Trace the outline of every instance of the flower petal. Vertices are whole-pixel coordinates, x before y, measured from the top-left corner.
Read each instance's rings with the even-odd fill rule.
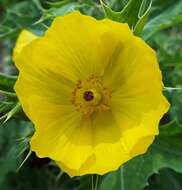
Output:
[[[143,115],[141,120],[140,123],[139,123],[134,126],[125,126],[125,130],[123,132],[123,139],[122,139],[128,152],[131,156],[131,157],[142,154],[148,149],[149,145],[153,142],[155,135],[158,135],[159,131],[158,129],[159,123],[160,120],[165,112],[167,112],[168,108],[169,108],[169,104],[163,96],[160,103],[156,109],[144,114]],[[118,122],[122,122],[120,119],[120,118],[117,118]]]
[[[158,128],[159,122],[163,115],[163,114],[167,112],[169,108],[169,104],[165,98],[162,93],[163,86],[161,73],[156,59],[156,56],[152,49],[145,44],[142,40],[136,37],[134,37],[127,46],[121,53],[118,58],[117,63],[112,65],[113,73],[106,75],[107,84],[113,87],[113,91],[111,103],[112,111],[116,121],[121,128],[123,135],[123,142],[131,157],[144,153],[152,142],[154,138],[154,136],[158,134]]]
[[[16,43],[16,45],[13,52],[13,59],[15,62],[16,57],[20,54],[23,48],[37,38],[38,38],[37,36],[30,32],[26,30],[23,30],[20,34]]]
[[[115,49],[120,43],[124,43],[128,38],[128,36],[131,36],[131,32],[129,33],[129,29],[127,24],[121,24],[123,29],[123,35],[119,36],[113,33],[114,31],[103,22],[105,21],[98,21],[92,17],[81,15],[79,12],[75,11],[70,14],[63,17],[57,17],[53,22],[51,26],[46,33],[44,37],[42,37],[36,42],[32,51],[32,56],[33,58],[31,62],[24,64],[18,64],[22,61],[17,60],[17,64],[21,71],[23,69],[29,65],[39,67],[45,67],[53,69],[58,72],[65,77],[73,81],[87,78],[89,75],[94,74],[102,75],[107,64]],[[117,40],[120,38],[122,40]]]
[[[93,142],[92,144],[93,148],[93,153],[82,165],[78,170],[75,170],[71,167],[62,162],[57,162],[61,167],[61,168],[67,172],[72,176],[90,174],[94,174],[94,173],[102,175],[110,171],[116,170],[120,165],[130,159],[130,155],[128,153],[125,148],[125,146],[122,141],[122,135],[120,127],[118,127],[110,111],[109,111],[105,113],[98,113],[93,116],[91,120],[93,137],[92,136]]]
[[[37,63],[33,61],[36,59],[37,55],[35,49],[36,45],[39,43],[40,39],[41,38],[37,38],[23,48],[22,52],[19,54],[15,61],[17,66],[18,66],[20,73],[18,77],[18,79],[15,85],[15,90],[25,112],[29,117],[31,120],[31,114],[29,110],[30,105],[34,105],[29,99],[33,96],[39,96],[45,98],[50,101],[56,103],[54,102],[61,104],[61,105],[66,104],[70,104],[70,99],[72,91],[73,91],[74,85],[73,83],[65,78],[61,75],[57,73],[57,70],[53,67],[47,68],[45,64],[44,63],[44,57],[42,57],[42,62]]]
[[[116,139],[109,143],[109,141],[105,140],[105,143],[101,143],[95,144],[94,148],[94,152],[92,156],[88,157],[88,158],[77,171],[60,161],[56,162],[59,166],[71,176],[78,176],[88,174],[98,174],[102,175],[108,172],[108,171],[112,171],[117,170],[119,166],[123,164],[127,161],[135,156],[142,154],[146,152],[148,148],[152,143],[158,133],[158,125],[159,121],[163,114],[166,110],[168,106],[167,101],[166,104],[161,104],[156,111],[146,114],[140,124],[134,126],[127,130],[123,131],[121,136]],[[101,139],[105,139],[105,135],[112,134],[112,129],[109,134],[106,126],[106,131],[103,132]],[[108,125],[111,126],[111,117],[107,118],[104,123],[103,128],[108,121]],[[121,131],[124,123],[120,122],[120,123],[119,123],[117,119],[117,126],[120,124]],[[101,131],[100,125],[96,125],[95,127],[100,128]],[[116,125],[113,126],[115,129]],[[97,130],[94,131],[97,133]],[[94,140],[97,138],[93,138]]]
[[[102,56],[102,51],[105,41],[101,39],[102,35],[107,31],[107,27],[100,25],[98,21],[91,17],[82,15],[78,11],[74,11],[74,12],[64,17],[59,17],[55,19],[51,27],[47,32],[45,38],[49,39],[49,43],[54,44],[52,45],[56,47],[54,52],[59,52],[60,63],[60,67],[64,70],[62,71],[69,70],[67,74],[74,73],[76,79],[80,79],[88,77],[91,73],[95,73],[102,72],[104,63],[102,58],[106,56]]]
[[[30,100],[34,103],[30,108],[31,115],[35,125],[35,133],[31,139],[30,143],[31,145],[31,149],[36,152],[39,157],[49,157],[54,160],[62,162],[69,167],[74,169],[78,169],[88,158],[88,157],[92,155],[92,133],[91,129],[88,125],[87,121],[83,119],[81,114],[76,113],[73,106],[67,105],[58,105],[48,102],[48,100],[41,98],[43,97],[32,96]],[[36,113],[31,112],[37,109]]]
[[[112,108],[116,113],[120,114],[120,119],[122,116],[122,120],[128,122],[128,126],[131,126],[131,122],[138,123],[141,121],[142,115],[156,109],[161,102],[166,105],[162,92],[163,87],[162,78],[156,58],[156,56],[152,49],[148,46],[140,39],[136,37],[134,37],[121,52],[117,59],[115,63],[111,65],[113,72],[106,72],[104,78],[105,83],[112,88],[112,98],[111,102]],[[152,85],[148,85],[152,82]],[[166,109],[167,111],[168,107],[167,105]]]
[[[102,175],[115,170],[119,168],[121,164],[122,164],[131,159],[130,155],[126,152],[123,143],[122,145],[122,140],[119,141],[114,143],[107,143],[98,145],[94,150],[94,154],[87,159],[84,163],[79,169],[80,170],[75,170],[69,167],[63,163],[61,162],[56,162],[60,167],[72,177],[75,176],[79,176],[89,174],[97,174]]]

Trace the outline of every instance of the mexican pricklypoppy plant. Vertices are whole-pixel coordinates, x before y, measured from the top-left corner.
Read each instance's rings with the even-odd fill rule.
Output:
[[[99,21],[89,16],[85,16],[76,11],[65,16],[56,18],[43,37],[37,37],[27,31],[22,32],[17,42],[14,52],[14,58],[16,65],[19,70],[19,76],[15,86],[15,90],[25,112],[35,126],[35,132],[30,142],[31,148],[40,157],[49,157],[54,160],[65,171],[71,176],[89,174],[103,174],[116,169],[124,163],[137,155],[144,153],[153,141],[158,132],[158,127],[159,121],[163,115],[168,109],[169,105],[162,93],[163,86],[161,73],[156,58],[155,52],[141,39],[133,35],[127,24],[119,23],[106,19]]]

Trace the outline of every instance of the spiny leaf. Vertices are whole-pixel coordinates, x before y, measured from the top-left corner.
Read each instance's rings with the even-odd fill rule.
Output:
[[[3,181],[7,174],[11,171],[16,171],[18,167],[22,161],[24,157],[23,153],[20,156],[20,153],[24,152],[21,150],[24,150],[28,148],[28,141],[16,141],[16,139],[25,138],[31,133],[32,133],[33,129],[32,124],[29,122],[11,120],[4,124],[3,123],[1,128],[0,126],[0,188],[3,182]]]
[[[16,94],[12,92],[8,92],[3,90],[0,90],[0,94],[2,94],[8,97],[16,97]]]
[[[124,8],[120,12],[116,12],[114,11],[109,7],[101,0],[100,1],[102,6],[104,10],[106,17],[107,17],[112,20],[119,22],[127,23],[134,32],[136,35],[140,35],[144,26],[146,22],[151,8],[152,0],[130,0]]]
[[[50,19],[54,19],[57,16],[62,16],[69,12],[70,12],[78,8],[79,7],[80,7],[79,3],[75,2],[69,2],[71,3],[64,4],[60,4],[60,6],[58,7],[53,7],[47,10],[44,10],[42,15],[40,19],[34,23],[34,25],[37,24],[41,23],[46,20]]]
[[[4,124],[6,122],[11,118],[17,113],[21,110],[21,106],[19,102],[10,110],[10,111],[1,117],[0,116],[0,120],[3,120],[4,118]]]
[[[143,1],[139,11],[138,18],[139,16],[139,19],[135,26],[134,30],[134,34],[136,35],[140,35],[141,34],[146,22],[147,22],[147,21],[150,11],[152,4],[152,0],[149,2],[147,9],[146,6],[146,1]]]
[[[30,149],[28,153],[18,168],[17,171],[18,172],[22,167],[30,156],[32,152]]]

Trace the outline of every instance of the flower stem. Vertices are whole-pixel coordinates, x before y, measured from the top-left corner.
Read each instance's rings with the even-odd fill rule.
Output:
[[[99,175],[96,175],[96,176],[95,189],[93,190],[98,190],[99,179]]]
[[[91,175],[91,190],[94,190],[94,175]]]
[[[98,190],[99,179],[99,175],[91,175],[91,189],[94,190]],[[95,177],[95,181],[94,179]]]

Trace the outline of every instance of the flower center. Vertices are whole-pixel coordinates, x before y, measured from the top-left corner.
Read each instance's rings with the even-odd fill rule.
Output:
[[[90,101],[94,99],[94,95],[92,91],[85,91],[83,95],[83,97],[86,101]]]
[[[93,112],[99,111],[100,112],[106,111],[110,108],[109,104],[111,96],[111,91],[102,84],[101,78],[95,75],[91,75],[90,77],[85,80],[81,81],[77,81],[76,85],[72,93],[71,101],[74,106],[75,106],[76,110],[77,111],[82,113],[86,116],[90,116]]]

